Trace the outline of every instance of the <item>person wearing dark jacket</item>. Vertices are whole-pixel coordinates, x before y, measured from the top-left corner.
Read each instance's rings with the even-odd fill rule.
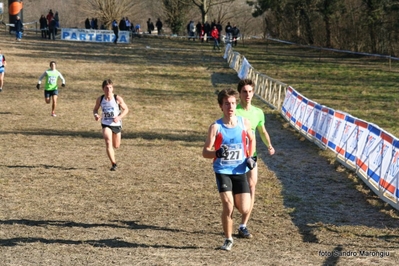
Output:
[[[48,28],[47,21],[44,15],[41,15],[39,22],[40,23],[41,37],[46,39],[47,37],[47,32]]]
[[[206,35],[206,41],[207,43],[209,38],[210,40],[211,36],[211,29],[212,29],[210,24],[209,24],[207,20],[204,25],[204,32]]]
[[[198,21],[198,23],[196,25],[196,38],[200,39],[202,30],[202,25],[200,21]]]
[[[23,27],[22,21],[21,21],[19,16],[17,16],[16,19],[14,26],[15,26],[16,38],[17,41],[21,41],[22,37]]]
[[[119,25],[119,30],[121,31],[125,31],[127,30],[126,21],[125,17],[124,17],[120,20]]]
[[[219,20],[216,25],[219,35],[218,40],[219,44],[221,42],[221,38],[220,38],[223,28]]]
[[[54,18],[52,18],[49,25],[49,30],[50,34],[49,35],[49,39],[55,40],[56,30],[56,22]]]
[[[161,18],[158,18],[156,24],[158,35],[161,35],[162,34],[162,30],[163,24],[160,19]]]
[[[151,33],[154,29],[154,25],[152,21],[151,22],[151,18],[149,18],[147,22],[147,29],[149,34],[151,34]]]
[[[112,29],[115,35],[114,43],[117,44],[117,41],[119,37],[119,31],[118,24],[116,20],[113,20],[112,25]]]
[[[60,26],[59,20],[59,16],[58,11],[56,11],[54,16],[55,24],[56,24],[55,27],[55,35],[59,34],[58,33],[58,29]]]
[[[85,21],[85,28],[87,29],[91,29],[91,24],[89,19],[88,17]]]
[[[232,25],[231,27],[230,22],[228,22],[225,28],[226,35],[226,39],[225,41],[226,43],[230,43],[232,40]]]
[[[239,36],[240,31],[239,30],[236,26],[235,24],[232,29],[233,45],[233,46],[237,46],[237,40]]]

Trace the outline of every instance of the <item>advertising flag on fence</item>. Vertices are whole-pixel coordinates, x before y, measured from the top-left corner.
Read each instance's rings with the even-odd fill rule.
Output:
[[[241,68],[238,74],[238,76],[240,79],[244,79],[247,78],[249,70],[251,66],[245,57],[244,56],[242,63]]]
[[[296,115],[297,119],[295,126],[301,132],[306,134],[306,133],[303,129],[303,124],[305,120],[306,110],[308,102],[308,100],[304,97],[300,97],[302,98],[299,104]]]
[[[399,140],[395,139],[393,143],[392,154],[390,164],[384,181],[391,185],[391,190],[389,190],[394,196],[397,200],[399,197],[399,188],[398,190],[399,182]]]
[[[394,137],[382,130],[381,135],[381,141],[378,152],[378,157],[374,158],[371,163],[369,169],[373,174],[379,175],[380,179],[379,183],[383,191],[390,193],[391,195],[395,195],[396,185],[392,179],[387,179],[387,172],[389,171],[389,167],[392,161],[393,152],[394,148],[393,143],[394,145]],[[379,162],[380,163],[378,166],[374,164]]]
[[[301,112],[300,114],[300,110],[301,111],[300,107],[301,101],[302,103],[303,96],[299,94],[297,94],[295,100],[293,108],[291,113],[292,115],[290,121],[291,125],[292,123],[294,127],[299,118],[300,121]]]
[[[317,122],[316,139],[319,141],[324,145],[327,145],[328,141],[328,137],[329,131],[331,127],[332,122],[334,113],[334,110],[323,106],[321,110],[321,111],[318,123]]]
[[[296,95],[297,95],[295,91],[292,87],[288,87],[282,107],[282,113],[285,119],[289,121],[291,116],[291,111],[293,104],[295,101]]]
[[[233,57],[230,63],[230,68],[236,69],[235,68],[235,64],[236,66],[237,59],[239,56],[239,54],[235,52],[233,53]]]
[[[368,124],[367,130],[368,130],[366,139],[364,143],[358,143],[363,144],[362,147],[359,147],[359,154],[357,160],[357,165],[359,174],[367,179],[372,176],[372,180],[376,183],[369,183],[375,186],[378,186],[379,180],[379,175],[374,175],[370,176],[369,173],[373,173],[369,169],[371,163],[371,159],[376,159],[378,151],[378,147],[381,141],[380,135],[382,130],[372,124]]]
[[[305,133],[306,131],[306,137],[312,140],[313,139],[313,135],[309,132],[314,120],[314,116],[313,114],[315,109],[316,103],[308,99],[305,112],[303,119],[304,119],[303,122],[302,128]]]
[[[311,124],[310,122],[310,126],[308,129],[308,133],[312,136],[316,136],[317,129],[320,118],[321,113],[322,105],[318,104],[316,104],[313,109],[313,111],[311,115],[309,116],[312,117],[313,115],[312,122]]]
[[[336,152],[336,148],[340,141],[342,137],[345,124],[345,114],[339,111],[334,111],[333,119],[332,122],[332,126],[329,137],[328,146],[332,151]]]
[[[368,153],[368,157],[366,161],[367,165],[367,176],[376,182],[376,184],[383,184],[385,189],[389,188],[389,183],[388,183],[382,179],[387,171],[389,164],[391,160],[393,146],[393,137],[383,131],[375,125],[371,124],[369,126],[371,136],[370,140],[373,139],[374,143],[372,146],[370,143],[370,149],[366,151]]]
[[[229,54],[232,49],[231,45],[232,44],[228,43],[225,48],[225,52],[223,58],[226,59],[227,59]]]
[[[341,139],[335,149],[338,154],[338,159],[349,168],[356,169],[356,161],[358,157],[359,150],[361,150],[365,143],[368,131],[367,132],[368,123],[355,118],[347,114],[345,116],[345,123],[342,129],[342,134]]]

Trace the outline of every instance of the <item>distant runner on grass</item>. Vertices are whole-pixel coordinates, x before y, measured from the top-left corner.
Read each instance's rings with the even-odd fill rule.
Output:
[[[59,77],[62,81],[62,87],[65,87],[65,80],[61,73],[57,70],[56,69],[56,62],[51,60],[50,65],[50,69],[46,70],[39,78],[36,88],[39,90],[40,88],[41,82],[44,77],[46,77],[45,81],[44,92],[45,101],[48,105],[49,104],[52,98],[52,109],[51,116],[55,117],[56,116],[55,111],[57,105],[58,93],[58,86],[57,82]]]
[[[2,52],[0,47],[0,92],[1,92],[4,84],[4,76],[6,64],[6,60],[4,55],[1,52]]]

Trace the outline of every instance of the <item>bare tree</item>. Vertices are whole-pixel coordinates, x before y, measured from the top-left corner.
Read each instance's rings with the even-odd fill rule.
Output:
[[[208,15],[218,21],[223,25],[226,25],[229,21],[231,25],[235,25],[239,28],[242,35],[245,33],[249,35],[258,33],[263,34],[262,25],[263,18],[259,17],[254,17],[250,15],[253,11],[253,7],[249,6],[246,2],[240,1],[235,1],[220,5],[215,6],[209,11]]]
[[[199,8],[201,13],[202,22],[205,23],[203,22],[207,21],[207,17],[208,13],[213,6],[221,5],[222,4],[234,2],[234,0],[192,0],[193,4]]]
[[[86,0],[81,2],[79,6],[84,12],[92,16],[97,18],[104,24],[105,28],[110,28],[111,23],[114,19],[118,20],[124,17],[128,14],[131,14],[135,12],[142,1],[138,0]]]
[[[184,24],[186,20],[187,11],[189,10],[191,4],[191,0],[163,0],[163,4],[165,11],[166,19],[165,21],[169,26],[172,32],[172,34],[178,34],[182,31]]]

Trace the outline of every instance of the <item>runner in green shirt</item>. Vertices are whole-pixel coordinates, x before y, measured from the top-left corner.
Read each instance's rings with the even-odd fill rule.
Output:
[[[40,88],[41,82],[44,77],[46,77],[45,81],[44,92],[45,101],[48,105],[49,104],[51,99],[52,99],[52,110],[51,114],[54,118],[56,116],[55,111],[57,105],[58,93],[58,86],[57,82],[59,77],[62,81],[62,87],[65,87],[65,80],[61,73],[57,70],[56,69],[56,62],[51,60],[50,65],[50,69],[46,70],[39,78],[36,88],[39,90]]]
[[[268,149],[270,155],[274,155],[275,151],[271,143],[270,137],[265,127],[265,119],[263,111],[259,108],[253,106],[251,102],[254,95],[254,89],[255,83],[250,79],[244,79],[239,82],[237,87],[239,94],[240,98],[240,102],[237,106],[236,112],[237,116],[241,116],[246,118],[250,121],[253,133],[257,130],[263,142]],[[254,205],[255,197],[255,187],[257,183],[258,177],[258,166],[246,173],[247,177],[250,188],[251,200],[251,206],[250,210],[247,214],[243,214],[242,217],[241,223],[238,230],[239,235],[244,238],[252,238],[252,234],[248,232],[247,225],[248,221]],[[254,155],[257,159],[257,152],[255,151]]]

